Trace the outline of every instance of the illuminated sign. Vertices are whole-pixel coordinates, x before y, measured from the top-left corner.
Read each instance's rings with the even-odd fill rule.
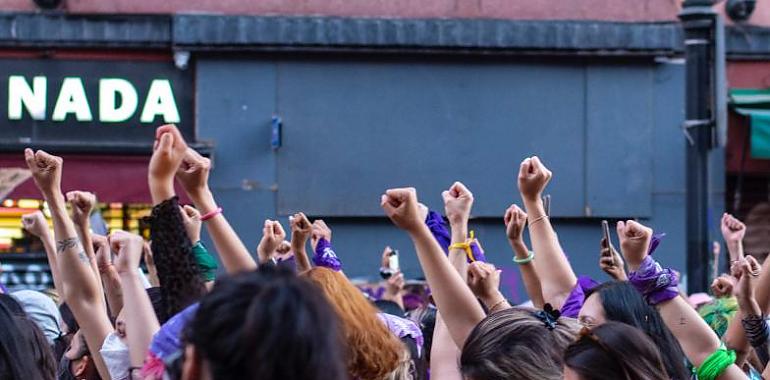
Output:
[[[192,70],[183,71],[176,68],[172,62],[143,61],[24,59],[0,59],[0,120],[4,121],[0,129],[0,145],[45,145],[89,148],[94,146],[113,147],[118,150],[122,147],[150,146],[154,136],[154,128],[160,124],[176,123],[187,139],[195,141]]]

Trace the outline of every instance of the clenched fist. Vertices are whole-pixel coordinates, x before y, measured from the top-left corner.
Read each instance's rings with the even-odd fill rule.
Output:
[[[265,262],[272,258],[281,244],[284,240],[286,236],[285,232],[282,226],[278,221],[266,220],[263,229],[263,235],[258,247],[258,254],[261,262]]]
[[[39,210],[32,213],[28,214],[22,216],[22,224],[23,228],[31,234],[37,237],[42,239],[42,238],[50,235],[50,230],[44,214]]]
[[[620,242],[621,251],[632,272],[636,271],[647,255],[653,231],[649,228],[639,223],[629,219],[627,222],[618,221],[617,226],[617,232]]]
[[[124,231],[118,230],[110,234],[109,239],[110,246],[112,250],[116,255],[114,262],[114,266],[118,273],[123,274],[134,274],[139,266],[143,251],[144,240],[140,236]]]
[[[408,232],[412,232],[417,231],[420,227],[425,227],[424,220],[421,220],[416,191],[414,188],[399,188],[387,190],[381,197],[381,206],[387,215],[396,226]]]
[[[467,275],[467,282],[469,287],[478,298],[484,300],[489,300],[495,297],[495,296],[499,291],[500,275],[500,271],[496,269],[494,265],[483,262],[477,261],[469,264]]]
[[[189,205],[180,206],[180,211],[185,229],[190,240],[192,244],[196,244],[201,240],[200,237],[202,223],[201,219],[201,215],[199,211],[193,207]]]
[[[159,127],[156,131],[156,139],[153,154],[149,166],[149,173],[150,177],[160,180],[166,180],[172,178],[179,168],[186,154],[188,149],[187,145],[178,129],[173,125],[166,125]]]
[[[537,156],[527,158],[521,163],[518,178],[518,187],[523,199],[527,201],[536,201],[540,199],[544,190],[552,178],[552,172],[545,167]]]
[[[442,192],[442,197],[444,202],[446,215],[451,225],[466,223],[469,219],[474,199],[473,195],[465,185],[460,182],[455,182],[449,189]]]
[[[291,244],[297,248],[301,247],[304,248],[307,241],[313,233],[313,226],[305,215],[304,213],[296,213],[290,217],[291,240]]]
[[[47,153],[41,150],[34,152],[28,148],[24,151],[26,163],[32,174],[34,181],[41,192],[47,196],[51,195],[55,192],[61,191],[61,176],[63,164],[63,160],[59,157]]]
[[[332,232],[328,225],[321,219],[319,219],[314,221],[312,225],[311,242],[312,247],[315,252],[317,246],[320,239],[323,238],[328,242],[332,242]]]
[[[202,193],[208,189],[208,178],[211,167],[211,163],[210,159],[204,157],[194,150],[189,147],[184,155],[181,163],[176,172],[176,177],[182,185],[186,192],[192,196]]]
[[[514,243],[519,242],[523,242],[523,233],[527,220],[527,214],[520,208],[514,204],[507,209],[504,217],[504,221],[506,228],[506,234],[510,242]]]
[[[70,203],[72,210],[72,218],[74,223],[79,226],[85,226],[91,213],[96,204],[96,198],[93,193],[81,191],[71,191],[66,193],[66,200]]]
[[[746,230],[746,225],[730,214],[724,212],[721,222],[721,230],[723,237],[728,244],[732,244],[737,243],[743,240]]]

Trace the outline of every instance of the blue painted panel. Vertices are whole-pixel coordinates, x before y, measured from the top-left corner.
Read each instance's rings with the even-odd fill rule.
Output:
[[[652,157],[655,176],[653,184],[655,193],[685,195],[685,147],[686,141],[681,128],[685,118],[685,68],[683,64],[675,63],[657,64],[654,74],[655,85],[653,98],[654,110],[653,116],[654,128]]]
[[[653,180],[651,153],[652,149],[653,107],[653,76],[651,65],[593,65],[587,67],[587,107],[586,156],[587,214],[599,217],[646,217],[650,215]]]
[[[389,187],[412,185],[418,188],[422,199],[435,208],[440,206],[440,192],[456,180],[463,180],[476,194],[475,216],[499,216],[518,195],[515,184],[519,163],[528,154],[538,154],[558,175],[548,190],[555,198],[553,214],[563,216],[583,215],[583,169],[584,79],[582,67],[573,65],[461,63],[357,62],[279,62],[278,104],[284,127],[283,147],[278,151],[278,209],[280,214],[302,210],[315,215],[338,216],[380,216],[379,195]]]

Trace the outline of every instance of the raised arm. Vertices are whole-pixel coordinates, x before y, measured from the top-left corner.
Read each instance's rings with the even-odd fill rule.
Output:
[[[216,201],[208,185],[208,180],[211,163],[209,159],[202,156],[192,149],[187,149],[184,159],[176,175],[178,180],[194,203],[197,209],[208,219],[205,221],[207,230],[213,242],[223,264],[228,273],[256,270],[257,265],[246,247],[230,225]]]
[[[536,308],[542,309],[545,303],[543,295],[541,282],[534,266],[534,253],[529,250],[523,240],[523,233],[527,219],[527,214],[516,205],[514,204],[507,209],[504,217],[504,221],[506,226],[506,235],[511,246],[515,254],[514,262],[518,264],[524,285],[528,296]]]
[[[112,262],[110,245],[107,237],[98,235],[92,235],[92,239],[96,248],[96,258],[97,264],[107,301],[108,309],[111,317],[115,319],[123,308],[123,293],[119,275]]]
[[[430,363],[430,373],[433,378],[445,380],[462,380],[463,378],[458,365],[460,359],[461,351],[455,344],[444,322],[440,312],[437,312],[432,345]]]
[[[441,248],[420,216],[416,192],[413,188],[388,189],[381,199],[381,205],[387,215],[395,225],[407,232],[414,243],[417,254],[436,303],[443,316],[455,343],[458,347],[462,347],[473,328],[485,317],[485,313],[462,278],[452,266]]]
[[[727,245],[731,268],[732,269],[733,263],[738,263],[743,259],[744,255],[742,242],[745,235],[746,227],[742,222],[728,213],[724,213],[721,219],[721,231],[726,244]]]
[[[201,215],[199,211],[190,205],[186,205],[180,208],[180,213],[182,217],[186,232],[193,246],[193,253],[195,260],[207,289],[211,289],[216,276],[216,272],[218,266],[214,257],[210,254],[201,241],[201,230],[202,226]]]
[[[181,210],[173,186],[174,176],[187,151],[186,143],[174,125],[168,125],[158,128],[156,135],[158,140],[149,165],[149,183],[154,205],[150,219],[153,258],[157,268],[161,286],[161,290],[166,306],[167,316],[172,316],[196,301],[206,293],[206,289],[200,276],[200,272],[192,251],[192,245],[185,229]]]
[[[139,263],[141,259],[144,241],[140,236],[121,231],[115,231],[110,235],[109,242],[113,251],[117,253],[115,261],[115,268],[119,274],[121,283],[124,293],[124,302],[126,309],[131,312],[124,313],[131,367],[142,367],[153,337],[160,327],[151,302],[139,278]]]
[[[740,364],[747,358],[750,351],[750,343],[741,322],[746,316],[741,309],[734,316],[732,321],[729,325],[723,339],[727,347],[734,350],[738,353],[738,359],[736,362]],[[762,266],[761,273],[756,281],[755,292],[755,298],[760,311],[760,315],[766,315],[770,306],[770,260],[765,260]],[[732,283],[736,280],[731,277],[727,278],[719,277],[725,285],[722,285],[725,293],[733,293]],[[732,266],[736,269],[740,270],[740,266]]]
[[[460,182],[455,182],[449,189],[442,192],[442,197],[444,201],[446,215],[450,225],[451,235],[451,243],[448,254],[449,260],[452,265],[464,280],[467,281],[468,263],[468,255],[467,250],[471,248],[467,246],[468,242],[468,222],[474,199],[473,195],[465,185]]]
[[[99,271],[96,261],[95,253],[92,240],[91,241],[90,215],[96,204],[96,198],[93,193],[82,191],[71,191],[66,193],[66,199],[70,204],[72,212],[72,220],[75,226],[77,234],[84,246],[84,250],[89,259],[92,269],[98,277]],[[99,285],[101,288],[101,281]]]
[[[541,162],[537,156],[525,159],[521,164],[518,179],[519,188],[529,220],[529,231],[533,249],[537,254],[537,259],[533,261],[536,272],[540,275],[544,301],[551,304],[556,308],[560,309],[574,287],[577,283],[577,278],[561,247],[557,236],[545,211],[542,201],[542,193],[552,177],[552,173]]]
[[[677,287],[677,276],[672,270],[661,268],[648,253],[653,230],[634,221],[618,222],[617,229],[622,253],[628,264],[630,272],[629,278],[632,285],[639,290],[649,303],[657,307],[664,322],[679,342],[688,359],[698,369],[699,379],[745,379],[743,372],[734,363],[734,355],[730,361],[730,352],[721,349],[720,340],[692,307],[681,296]],[[716,367],[715,371],[706,367]],[[709,365],[703,365],[709,359]],[[710,364],[722,364],[714,366]]]
[[[28,214],[22,216],[22,222],[23,228],[33,235],[37,237],[42,241],[52,275],[54,286],[58,295],[58,304],[62,304],[66,301],[64,292],[64,288],[56,257],[56,251],[54,237],[50,230],[45,217],[42,212],[38,210],[32,213]]]
[[[25,149],[25,159],[36,183],[48,204],[53,222],[58,269],[62,279],[66,300],[81,328],[100,375],[104,379],[110,379],[109,373],[99,352],[106,337],[114,330],[107,315],[99,282],[91,267],[91,262],[85,252],[67,211],[65,199],[61,191],[61,176],[63,163],[62,159],[42,151],[34,152],[30,149]]]
[[[487,309],[489,314],[499,311],[507,309],[511,307],[507,300],[499,290],[500,278],[500,271],[492,264],[477,261],[469,265],[467,279],[469,287],[477,298],[481,300]]]
[[[761,309],[756,299],[755,292],[756,283],[761,271],[760,266],[752,256],[747,256],[740,264],[742,272],[738,285],[738,292],[737,299],[741,316],[740,322],[744,330],[746,337],[755,351],[763,366],[766,366],[770,357],[768,335],[770,332],[764,318],[764,314]]]
[[[297,213],[290,217],[291,239],[291,248],[294,253],[294,255],[297,267],[297,273],[300,274],[311,269],[310,261],[306,249],[308,240],[309,240],[312,233],[312,225],[304,213]]]
[[[263,234],[257,249],[260,265],[265,264],[276,255],[277,250],[285,238],[285,232],[281,224],[277,221],[265,220],[263,228]]]

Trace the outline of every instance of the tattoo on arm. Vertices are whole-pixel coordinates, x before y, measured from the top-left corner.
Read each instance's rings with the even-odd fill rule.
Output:
[[[69,249],[76,248],[80,248],[77,254],[79,261],[86,263],[90,263],[90,261],[84,250],[82,249],[80,241],[76,236],[72,238],[68,238],[57,242],[57,253],[61,253]]]

